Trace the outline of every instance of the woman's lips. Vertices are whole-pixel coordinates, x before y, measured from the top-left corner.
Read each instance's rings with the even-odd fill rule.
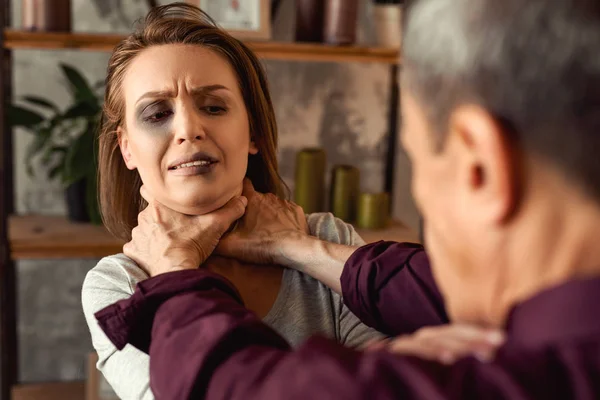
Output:
[[[189,167],[194,165],[202,165],[205,163],[209,162],[213,163],[219,160],[210,154],[203,151],[199,151],[194,154],[181,157],[173,161],[168,167],[169,170],[173,170],[185,167]]]
[[[182,164],[169,170],[169,173],[178,176],[184,176],[203,175],[212,172],[218,163],[219,162],[201,161],[191,162]]]

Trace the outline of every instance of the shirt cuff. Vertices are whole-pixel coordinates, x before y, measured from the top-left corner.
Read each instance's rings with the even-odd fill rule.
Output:
[[[160,306],[169,299],[186,292],[208,290],[217,288],[230,296],[243,305],[240,294],[230,282],[218,274],[202,269],[195,269],[165,273],[138,283],[135,292],[130,298],[119,301],[99,311],[95,315],[100,327],[112,343],[121,351],[128,343],[148,354],[151,338],[151,332],[155,314]]]

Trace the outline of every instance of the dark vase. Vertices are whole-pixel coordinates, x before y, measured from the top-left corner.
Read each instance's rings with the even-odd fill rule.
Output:
[[[295,39],[299,42],[323,42],[323,27],[324,5],[324,0],[296,0],[296,26]]]
[[[67,212],[69,220],[76,222],[90,222],[90,217],[87,209],[86,200],[86,179],[82,179],[68,186],[65,190],[65,194],[67,207]]]
[[[24,30],[35,31],[60,32],[67,32],[71,31],[71,0],[22,0],[22,27]]]
[[[358,15],[359,0],[327,0],[325,4],[324,31],[324,41],[329,44],[336,45],[351,45],[355,43],[356,39]]]

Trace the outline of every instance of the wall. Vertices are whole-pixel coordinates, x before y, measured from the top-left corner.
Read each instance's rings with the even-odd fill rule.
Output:
[[[385,66],[376,64],[347,64],[268,61],[266,65],[280,130],[280,155],[282,177],[293,187],[294,154],[303,146],[322,146],[327,150],[329,164],[360,162],[363,190],[382,191],[384,163],[389,69]],[[67,380],[84,378],[85,354],[92,348],[80,306],[80,287],[86,272],[95,265],[96,260],[54,260],[50,261],[22,261],[18,262],[20,379],[26,381]],[[62,51],[27,51],[14,51],[14,95],[16,99],[25,94],[35,94],[49,97],[63,107],[69,98],[66,87],[60,76],[58,62],[74,64],[93,82],[103,79],[108,57],[106,53]],[[24,167],[25,147],[31,139],[27,133],[18,131],[15,138],[16,181],[16,206],[19,213],[65,214],[62,186],[55,182],[50,182],[39,175],[29,178]],[[145,1],[97,0],[72,0],[74,31],[129,32],[134,21],[146,13]],[[401,153],[398,159],[396,214],[415,225],[415,213],[408,190],[408,162]],[[283,3],[273,29],[275,40],[290,40],[293,35],[294,6],[292,0]],[[360,34],[361,42],[371,41],[368,13],[368,1],[364,0]],[[20,2],[13,1],[13,21],[17,28],[20,21]],[[37,172],[44,168],[38,165]]]

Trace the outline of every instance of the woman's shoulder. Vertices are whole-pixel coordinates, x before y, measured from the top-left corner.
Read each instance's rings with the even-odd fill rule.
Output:
[[[335,243],[350,245],[360,246],[365,244],[364,240],[360,237],[352,225],[345,222],[330,213],[315,213],[307,215],[307,221],[311,235],[323,240]]]
[[[86,275],[83,286],[84,292],[87,288],[123,291],[133,295],[137,283],[149,278],[148,276],[132,259],[121,253],[102,258]]]

